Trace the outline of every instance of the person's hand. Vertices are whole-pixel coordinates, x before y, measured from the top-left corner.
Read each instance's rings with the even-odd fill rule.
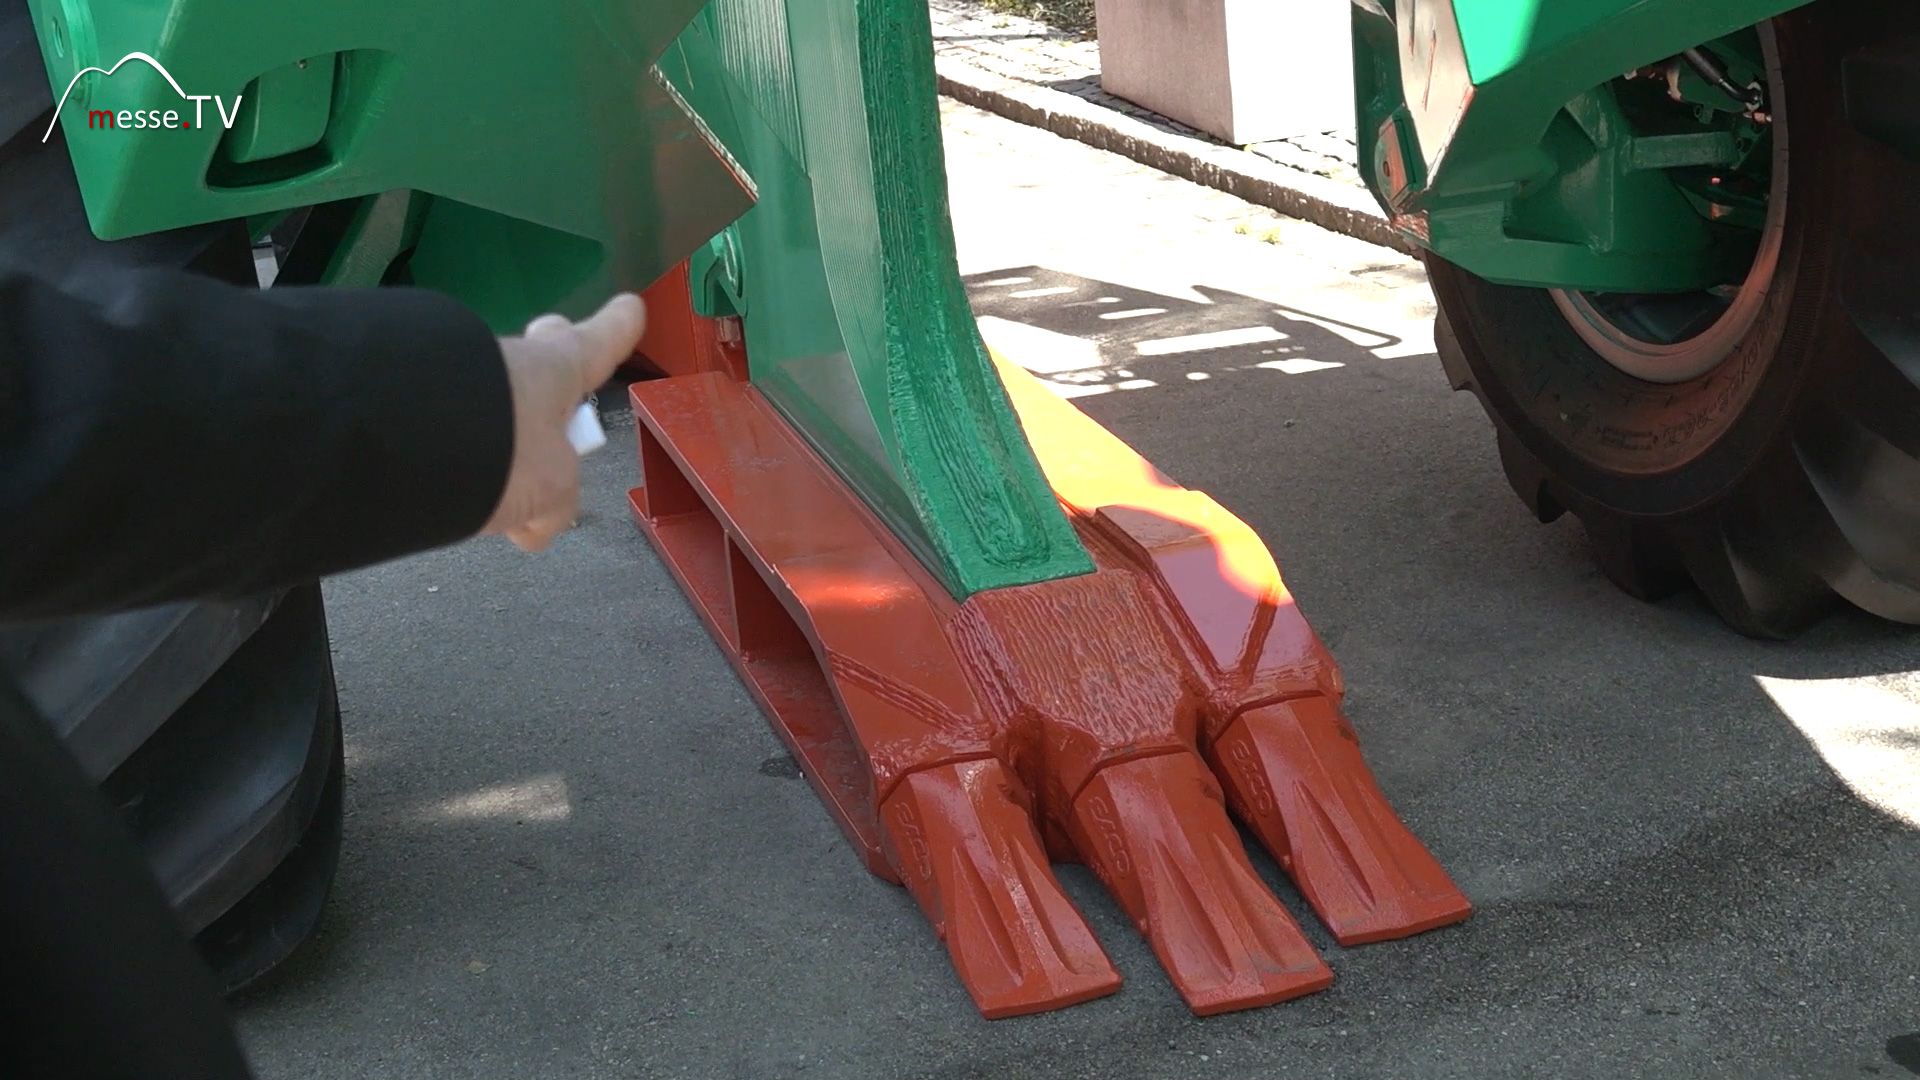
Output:
[[[645,328],[645,306],[638,296],[621,293],[591,317],[577,324],[559,315],[544,315],[530,323],[522,336],[499,340],[512,392],[514,416],[514,448],[508,480],[496,510],[481,532],[504,535],[525,551],[541,551],[575,522],[579,497],[579,457],[564,434],[575,411],[634,351]]]

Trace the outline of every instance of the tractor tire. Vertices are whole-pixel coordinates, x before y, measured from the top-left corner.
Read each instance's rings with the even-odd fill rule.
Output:
[[[162,892],[223,990],[230,993],[265,975],[314,932],[338,863],[343,815],[343,760],[338,706],[321,589],[313,582],[279,593],[228,602],[193,602],[115,614],[0,627],[0,676],[15,681],[130,832]],[[59,280],[132,269],[184,269],[250,288],[259,286],[252,240],[244,223],[231,220],[104,243],[91,233],[62,130],[50,127],[53,104],[27,0],[0,0],[0,255]]]
[[[1758,27],[1768,57],[1775,149],[1768,225],[1741,295],[1752,294],[1734,334],[1707,332],[1663,346],[1668,377],[1654,382],[1577,328],[1563,292],[1494,284],[1430,254],[1426,261],[1439,307],[1437,346],[1453,387],[1474,391],[1492,421],[1503,466],[1517,494],[1542,523],[1571,511],[1586,527],[1599,568],[1626,593],[1653,601],[1693,585],[1732,627],[1756,637],[1787,638],[1843,600],[1887,620],[1920,624],[1920,210],[1920,169],[1888,143],[1910,134],[1920,58],[1900,43],[1920,35],[1920,15],[1909,6],[1823,0]]]

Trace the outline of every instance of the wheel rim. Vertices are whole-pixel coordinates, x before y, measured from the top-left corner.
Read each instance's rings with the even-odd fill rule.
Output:
[[[1678,384],[1712,372],[1739,346],[1760,318],[1776,274],[1784,231],[1787,198],[1789,138],[1785,92],[1775,39],[1770,23],[1755,27],[1765,64],[1771,152],[1768,158],[1767,203],[1754,257],[1743,280],[1714,289],[1682,293],[1596,293],[1557,289],[1548,290],[1554,304],[1581,340],[1612,367],[1633,378],[1656,384]]]

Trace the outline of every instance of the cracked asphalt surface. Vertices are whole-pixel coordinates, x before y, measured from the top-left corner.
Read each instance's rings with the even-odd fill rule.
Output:
[[[237,1009],[262,1078],[652,1077],[739,1078],[1848,1077],[1920,1074],[1920,725],[1920,634],[1859,616],[1838,615],[1785,647],[1734,637],[1691,595],[1648,606],[1619,595],[1589,564],[1577,524],[1535,525],[1504,484],[1487,424],[1469,396],[1450,394],[1431,351],[1431,300],[1416,264],[1075,144],[947,103],[948,150],[962,263],[990,341],[1048,377],[1167,472],[1240,513],[1269,541],[1303,609],[1345,668],[1349,711],[1385,790],[1479,906],[1469,923],[1400,942],[1338,949],[1262,855],[1255,860],[1337,971],[1330,991],[1276,1007],[1194,1020],[1113,902],[1076,866],[1060,874],[1128,982],[1119,995],[1051,1014],[990,1023],[979,1019],[908,894],[867,876],[629,519],[623,493],[637,480],[628,418],[588,466],[582,525],[541,558],[483,540],[341,578],[327,586],[350,756],[345,855],[321,935]]]

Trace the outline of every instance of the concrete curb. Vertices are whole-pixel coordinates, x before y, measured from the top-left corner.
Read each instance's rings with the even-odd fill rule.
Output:
[[[1127,115],[1103,108],[1067,93],[1000,76],[951,57],[935,57],[939,92],[965,104],[1099,148],[1330,230],[1411,255],[1419,250],[1395,232],[1364,189],[1274,163],[1240,150],[1162,131]]]

